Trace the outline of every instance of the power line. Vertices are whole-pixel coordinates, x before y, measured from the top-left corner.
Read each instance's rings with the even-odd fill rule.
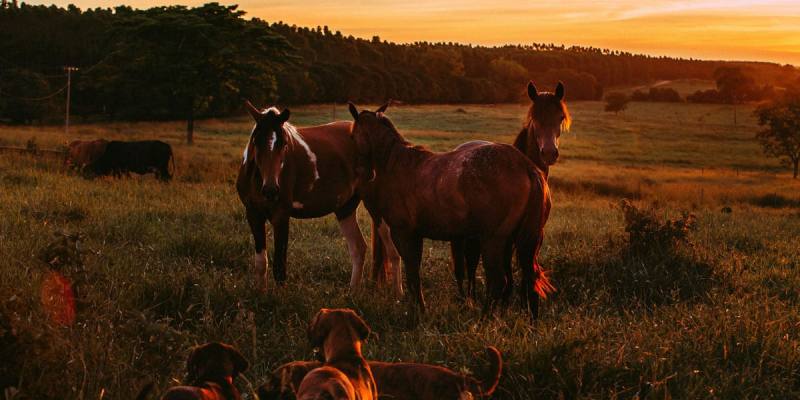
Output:
[[[29,97],[13,96],[2,92],[2,89],[0,89],[0,95],[3,95],[5,97],[17,100],[28,101],[40,101],[49,99],[56,96],[61,93],[67,88],[67,84],[56,91],[50,94],[40,97],[32,97],[34,98]]]

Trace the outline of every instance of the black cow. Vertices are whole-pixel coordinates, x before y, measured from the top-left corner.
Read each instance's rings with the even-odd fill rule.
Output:
[[[173,153],[170,145],[161,141],[136,141],[132,142],[114,141],[109,141],[102,156],[91,165],[93,172],[98,175],[107,175],[111,174],[118,176],[132,172],[139,174],[154,172],[157,178],[166,181],[171,179],[169,164],[172,159],[174,165]]]

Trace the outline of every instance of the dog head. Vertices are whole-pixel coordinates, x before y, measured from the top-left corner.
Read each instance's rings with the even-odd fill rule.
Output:
[[[350,309],[328,309],[322,308],[316,315],[308,327],[308,336],[311,344],[315,347],[322,347],[326,339],[334,330],[341,329],[346,329],[350,331],[354,337],[361,341],[365,341],[370,333],[370,329],[363,319]]]
[[[249,365],[248,361],[242,356],[240,352],[230,345],[216,342],[212,342],[194,348],[191,352],[187,361],[187,382],[194,383],[210,380],[218,380],[225,379],[229,377],[232,379],[248,369]]]

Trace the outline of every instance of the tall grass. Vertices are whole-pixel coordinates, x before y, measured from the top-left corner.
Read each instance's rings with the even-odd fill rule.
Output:
[[[85,179],[63,170],[59,161],[0,154],[0,319],[7,319],[18,337],[16,370],[22,395],[37,399],[130,399],[144,382],[153,381],[163,389],[182,379],[188,347],[214,339],[234,343],[251,360],[253,368],[244,375],[255,385],[274,367],[286,361],[316,357],[306,341],[305,326],[319,307],[354,307],[375,331],[364,349],[368,359],[438,363],[461,371],[482,363],[474,354],[490,343],[501,350],[507,365],[496,398],[791,398],[800,396],[800,253],[797,240],[800,235],[799,186],[772,161],[762,158],[745,125],[731,129],[726,106],[634,104],[620,119],[601,114],[599,103],[573,103],[576,124],[562,142],[563,162],[552,169],[554,210],[548,224],[541,262],[551,272],[558,291],[543,303],[542,319],[532,325],[518,308],[485,317],[476,306],[457,301],[446,244],[426,241],[422,275],[429,311],[417,327],[409,328],[404,306],[387,291],[370,284],[352,293],[347,288],[350,265],[345,244],[333,217],[292,222],[287,285],[260,295],[253,289],[252,242],[233,184],[249,125],[246,119],[200,122],[194,147],[181,144],[182,125],[175,123],[120,123],[76,126],[75,138],[161,138],[176,149],[177,175],[168,185],[149,177]],[[525,107],[513,106],[419,106],[390,109],[389,114],[412,140],[442,151],[466,140],[483,139],[511,142]],[[631,253],[623,212],[618,205],[623,197],[639,208],[656,207],[658,218],[676,218],[689,210],[696,216],[696,229],[668,252]],[[67,327],[52,323],[41,297],[42,284],[53,269],[71,281],[77,303],[77,321]],[[69,139],[57,127],[0,128],[4,144],[23,144],[33,136],[40,147],[55,147]],[[298,125],[329,121],[329,105],[295,110]],[[368,217],[359,209],[361,229],[368,235]]]

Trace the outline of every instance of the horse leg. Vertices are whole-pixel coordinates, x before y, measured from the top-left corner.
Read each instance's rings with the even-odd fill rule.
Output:
[[[351,279],[350,284],[351,289],[354,289],[360,285],[362,276],[362,272],[365,259],[366,249],[366,243],[363,237],[357,222],[356,212],[354,211],[349,215],[338,220],[341,231],[346,240],[352,265]]]
[[[463,285],[465,269],[465,239],[458,239],[451,241],[451,255],[454,273],[459,296],[462,300],[466,298]],[[469,282],[468,287],[469,289]]]
[[[467,270],[467,296],[473,299],[476,299],[476,291],[475,287],[476,277],[476,272],[480,258],[480,242],[477,238],[472,240],[467,240],[464,247],[465,263]]]
[[[254,239],[255,249],[254,265],[256,274],[255,279],[257,289],[262,292],[266,292],[267,286],[267,267],[268,263],[266,253],[266,234],[265,230],[266,218],[262,214],[248,208],[246,211],[246,217]]]
[[[517,261],[522,277],[522,282],[520,290],[521,302],[522,307],[527,307],[533,320],[538,319],[539,295],[536,293],[534,279],[534,270],[539,268],[535,265],[540,240],[538,238],[526,238],[523,240],[518,240],[517,247]]]
[[[495,238],[485,239],[481,238],[481,250],[486,278],[487,288],[487,293],[484,308],[484,312],[492,312],[495,306],[502,298],[503,293],[507,283],[504,268],[505,246],[505,241]]]
[[[401,258],[393,241],[390,228],[383,220],[378,230],[386,261],[389,265],[391,269],[392,278],[395,292],[398,297],[403,295],[403,285],[401,271]]]
[[[274,240],[273,276],[275,279],[277,284],[282,285],[286,280],[287,275],[286,270],[286,264],[288,244],[289,228],[289,217],[283,213],[279,213],[271,218],[271,224],[273,228]]]
[[[397,249],[405,267],[406,282],[409,292],[409,294],[416,303],[417,307],[424,315],[425,311],[424,297],[421,290],[420,277],[420,268],[422,253],[422,247],[423,241],[421,237],[411,233],[401,233],[395,230],[391,231],[392,240]]]
[[[380,231],[381,225],[380,219],[372,215],[372,231],[371,235],[372,239],[372,263],[373,261],[371,276],[372,280],[376,282],[379,286],[386,283],[386,264],[387,262],[385,252],[385,247],[383,243],[382,235]]]
[[[503,266],[506,278],[506,282],[505,287],[503,294],[503,299],[504,305],[508,306],[510,302],[511,297],[513,293],[514,285],[514,281],[512,265],[513,247],[513,243],[510,239],[505,247],[504,260],[504,264]]]

